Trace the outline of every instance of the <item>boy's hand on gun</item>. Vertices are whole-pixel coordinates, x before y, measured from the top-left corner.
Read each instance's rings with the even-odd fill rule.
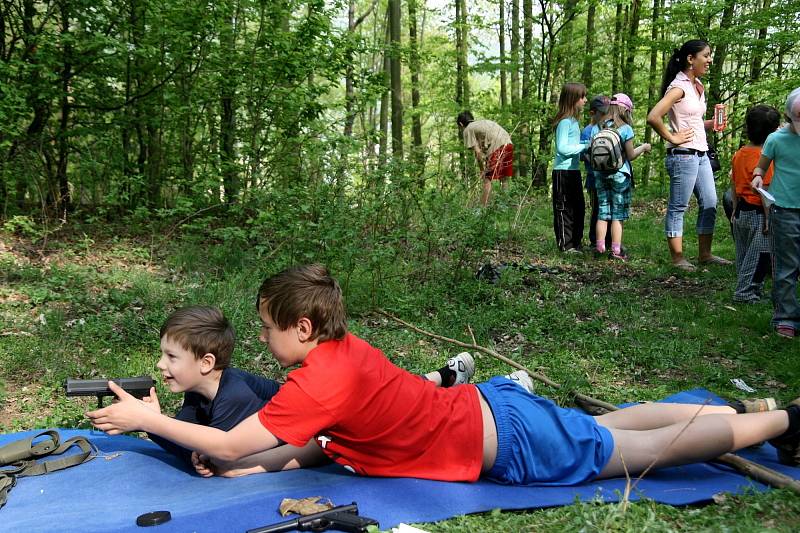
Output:
[[[116,395],[119,401],[106,407],[85,413],[94,427],[111,435],[115,435],[123,433],[142,429],[142,420],[154,410],[143,401],[136,398],[112,381],[108,381],[108,387]],[[151,389],[151,396],[155,391]]]

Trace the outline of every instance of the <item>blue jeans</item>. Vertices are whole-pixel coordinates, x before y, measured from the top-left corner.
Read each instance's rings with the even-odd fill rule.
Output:
[[[670,180],[670,191],[665,222],[665,230],[667,238],[683,236],[683,221],[692,193],[697,198],[699,211],[697,219],[697,235],[713,234],[715,223],[717,198],[713,175],[707,155],[700,156],[693,154],[668,154],[666,158],[666,167]]]
[[[774,308],[772,323],[774,327],[786,325],[800,330],[800,305],[798,304],[797,289],[798,274],[800,270],[800,209],[791,209],[783,208],[773,205],[770,211],[770,237],[773,254],[773,282],[772,297]]]

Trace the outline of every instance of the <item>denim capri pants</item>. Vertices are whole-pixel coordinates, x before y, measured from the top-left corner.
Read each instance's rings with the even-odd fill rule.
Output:
[[[488,381],[477,385],[492,410],[497,428],[498,450],[494,466],[485,477],[498,483],[516,485],[539,485],[562,486],[579,484],[594,479],[610,460],[614,447],[613,437],[608,429],[599,425],[593,417],[575,410],[561,408],[548,399],[529,393],[519,385],[503,377],[495,377]]]
[[[668,238],[683,236],[683,221],[692,193],[697,198],[699,211],[697,219],[696,231],[698,235],[713,234],[715,223],[717,198],[713,174],[707,155],[689,154],[680,153],[666,155],[666,168],[670,178],[670,188],[665,225],[665,233]]]

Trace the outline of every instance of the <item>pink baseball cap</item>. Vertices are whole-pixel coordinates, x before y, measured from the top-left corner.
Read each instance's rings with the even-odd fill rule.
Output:
[[[611,105],[617,105],[622,107],[629,111],[632,111],[634,107],[633,103],[629,96],[623,93],[618,93],[613,95],[611,101]]]
[[[793,124],[794,126],[795,133],[800,134],[800,86],[791,92],[787,98],[785,110],[786,114]]]

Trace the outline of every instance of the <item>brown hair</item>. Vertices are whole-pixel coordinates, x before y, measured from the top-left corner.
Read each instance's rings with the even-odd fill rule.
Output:
[[[585,85],[581,83],[573,82],[569,82],[564,84],[561,91],[558,104],[558,110],[552,126],[556,127],[561,120],[568,117],[578,118],[578,114],[576,110],[576,105],[579,99],[586,96],[587,92]]]
[[[207,353],[215,355],[215,369],[224,369],[230,365],[231,357],[235,344],[235,332],[233,327],[218,308],[205,306],[189,306],[177,310],[168,317],[162,326],[160,332],[160,338],[167,337],[181,345],[185,349],[193,353],[197,360]]]
[[[302,317],[308,318],[314,326],[310,340],[324,341],[343,338],[347,332],[345,310],[341,290],[337,282],[323,265],[313,264],[292,267],[264,280],[259,290],[256,305],[258,310],[263,302],[269,315],[278,328],[285,330],[297,324]]]

